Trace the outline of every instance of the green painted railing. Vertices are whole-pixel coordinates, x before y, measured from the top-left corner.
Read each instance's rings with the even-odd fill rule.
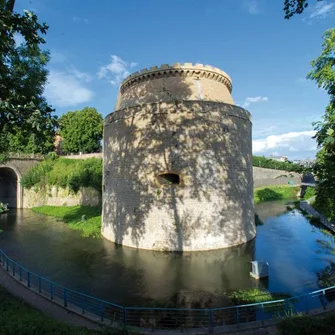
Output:
[[[134,326],[139,330],[184,330],[188,328],[200,328],[204,331],[212,333],[215,328],[238,327],[243,323],[256,321],[263,323],[268,320],[298,313],[307,313],[313,309],[321,307],[326,309],[329,302],[335,300],[335,286],[290,298],[258,303],[218,308],[197,309],[179,308],[125,307],[72,290],[38,275],[28,270],[8,257],[4,252],[0,249],[0,262],[4,269],[29,289],[34,291],[64,307],[95,320],[99,320],[116,327]]]

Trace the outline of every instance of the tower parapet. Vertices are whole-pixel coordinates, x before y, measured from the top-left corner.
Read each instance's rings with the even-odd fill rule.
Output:
[[[232,81],[228,74],[219,69],[209,65],[186,63],[182,64],[176,63],[172,65],[165,64],[160,66],[155,66],[148,69],[143,69],[125,78],[120,87],[116,109],[133,106],[132,105],[155,102],[169,102],[173,99],[182,100],[199,100],[225,102],[233,105],[233,100],[231,96],[232,88]]]

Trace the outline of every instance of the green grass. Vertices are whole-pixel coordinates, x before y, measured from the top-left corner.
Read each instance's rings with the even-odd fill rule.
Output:
[[[232,301],[233,305],[248,304],[263,302],[288,298],[292,296],[282,293],[270,292],[261,290],[254,288],[256,289],[242,290],[238,290],[231,292],[228,294],[228,298]]]
[[[8,293],[4,288],[0,286],[0,334],[3,335],[11,334],[28,335],[74,335],[113,334],[126,334],[127,332],[108,328],[102,331],[98,331],[90,330],[86,328],[67,325],[67,324],[56,320],[31,307],[24,302]]]
[[[267,201],[269,201],[291,199],[297,198],[297,195],[300,189],[300,187],[295,187],[287,185],[283,185],[277,186],[279,185],[275,186],[270,186],[259,188],[254,189],[254,202],[255,204]]]
[[[285,318],[281,320],[277,323],[277,327],[281,334],[300,335],[326,335],[335,333],[335,313],[331,313],[323,317],[312,317],[304,315],[296,315]]]
[[[71,206],[67,207],[49,206],[34,207],[32,210],[38,213],[59,218],[63,220],[68,225],[70,229],[80,231],[83,237],[92,237],[101,238],[101,208],[84,206]]]
[[[307,187],[307,189],[304,196],[304,199],[308,200],[309,199],[313,197],[313,195],[314,197],[316,193],[315,191],[315,187]]]

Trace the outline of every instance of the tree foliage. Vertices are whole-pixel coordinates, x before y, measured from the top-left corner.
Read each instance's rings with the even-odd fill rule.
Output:
[[[0,134],[18,134],[19,127],[25,135],[35,133],[38,137],[40,132],[49,133],[49,137],[53,136],[54,128],[56,120],[53,114],[54,110],[48,104],[43,96],[44,87],[47,80],[47,74],[46,65],[49,60],[49,55],[48,51],[42,50],[39,45],[45,43],[44,39],[40,36],[46,33],[48,27],[45,23],[40,24],[36,15],[28,11],[21,15],[12,11],[13,1],[9,1],[5,4],[3,0],[0,4],[0,118]],[[16,35],[21,35],[25,41],[20,45],[17,45],[15,39]],[[4,146],[0,149],[4,150]]]
[[[288,171],[296,172],[300,173],[304,171],[305,169],[304,167],[298,164],[293,163],[289,161],[284,162],[278,161],[262,156],[253,156],[252,159],[253,166],[258,167]]]
[[[59,133],[62,139],[61,149],[63,153],[76,153],[80,152],[87,153],[95,152],[99,151],[103,132],[103,120],[102,115],[94,108],[86,107],[82,110],[70,111],[62,115],[59,120]]]
[[[27,129],[15,126],[16,127],[12,127],[11,131],[7,131],[5,126],[3,131],[0,135],[0,152],[15,153],[38,153],[45,154],[54,150],[54,142],[53,144],[54,137],[54,133],[53,129],[49,129],[41,124],[39,132],[31,132]]]
[[[308,7],[309,3],[309,1],[307,0],[285,0],[284,5],[285,19],[289,19],[290,18],[296,14],[300,14],[304,12],[304,10]],[[322,0],[316,0],[319,1],[324,1]]]
[[[325,110],[322,120],[314,124],[316,132],[315,138],[316,138],[318,145],[321,149],[318,153],[315,167],[315,171],[319,180],[319,186],[317,194],[316,204],[319,208],[326,204],[330,209],[325,211],[329,213],[334,213],[335,205],[335,27],[326,31],[323,36],[322,52],[319,57],[311,62],[312,68],[307,77],[316,82],[319,88],[323,88],[329,95],[329,103]]]

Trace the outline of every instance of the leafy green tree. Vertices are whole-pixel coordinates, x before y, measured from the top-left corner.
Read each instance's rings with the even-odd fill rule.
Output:
[[[59,134],[62,138],[62,152],[67,153],[75,153],[79,152],[88,153],[99,151],[103,132],[103,120],[102,115],[94,108],[86,107],[82,110],[70,111],[60,117],[59,122]]]
[[[301,14],[307,8],[309,4],[308,0],[285,0],[284,5],[285,18],[288,19],[292,17],[293,15],[297,14]],[[319,1],[324,1],[322,0],[316,0]]]
[[[53,115],[54,110],[48,104],[43,96],[43,92],[47,79],[47,74],[46,65],[49,60],[49,52],[41,50],[40,44],[46,43],[41,35],[45,34],[48,28],[45,23],[41,24],[39,23],[36,15],[26,10],[23,15],[13,12],[14,2],[13,0],[6,1],[0,0],[0,113],[0,134],[16,132],[18,127],[30,134],[37,134],[41,131],[48,131],[52,135],[56,123],[56,119]],[[24,39],[24,43],[18,46],[16,45],[15,38],[16,34],[20,34]]]
[[[335,27],[326,31],[323,36],[322,52],[320,56],[311,62],[312,68],[307,77],[316,82],[319,88],[323,88],[329,95],[330,100],[323,116],[323,120],[318,122],[314,123],[316,133],[315,137],[319,146],[321,149],[318,153],[315,167],[315,171],[319,180],[319,187],[317,193],[317,205],[325,214],[329,213],[331,216],[335,216]]]
[[[40,153],[45,154],[54,150],[54,137],[50,134],[50,130],[41,128],[39,132],[36,133],[25,130],[18,127],[12,127],[11,132],[7,132],[6,129],[0,134],[0,148],[1,148],[0,152],[17,153],[17,152],[26,153]]]

